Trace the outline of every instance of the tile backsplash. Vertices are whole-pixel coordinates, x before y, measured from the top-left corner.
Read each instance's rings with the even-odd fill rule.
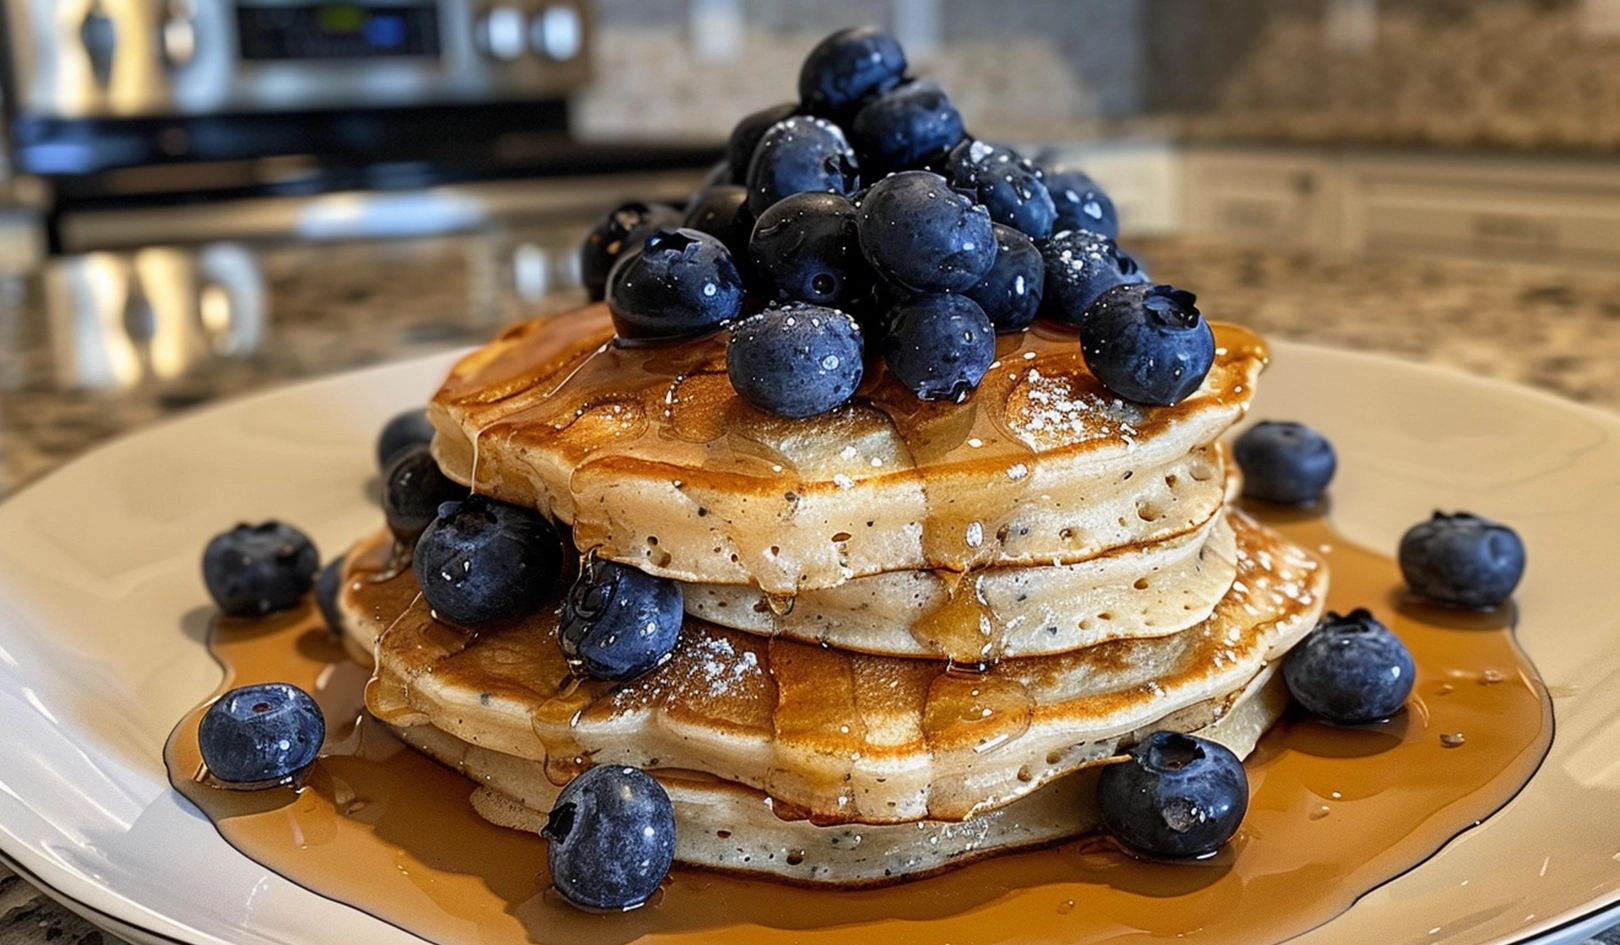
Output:
[[[1057,141],[1122,132],[1167,132],[1198,137],[1505,147],[1612,148],[1620,144],[1620,0],[995,0],[596,0],[596,79],[577,101],[577,128],[584,137],[718,140],[746,112],[795,98],[799,61],[821,36],[838,26],[871,22],[887,25],[905,41],[916,74],[941,81],[977,135],[1015,141]]]

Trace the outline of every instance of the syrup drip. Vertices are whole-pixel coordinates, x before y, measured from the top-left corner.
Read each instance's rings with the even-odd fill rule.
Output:
[[[1407,642],[1419,671],[1408,709],[1387,723],[1344,730],[1290,716],[1268,733],[1250,759],[1252,805],[1240,834],[1214,858],[1183,865],[1141,861],[1120,853],[1107,838],[1088,837],[1043,850],[997,856],[937,876],[890,888],[850,891],[807,889],[678,866],[655,903],[633,913],[609,916],[581,914],[547,894],[543,840],[492,826],[470,810],[472,782],[402,746],[360,709],[366,672],[349,662],[312,607],[263,621],[221,621],[209,642],[231,685],[279,679],[302,685],[315,695],[329,721],[329,741],[301,791],[285,788],[250,794],[209,789],[192,778],[201,767],[194,738],[202,706],[179,724],[164,752],[173,785],[210,817],[228,842],[269,868],[323,895],[345,902],[435,942],[625,944],[649,935],[751,945],[793,942],[934,941],[989,943],[1015,938],[1084,944],[1176,936],[1214,945],[1263,945],[1288,939],[1333,917],[1366,891],[1422,861],[1448,839],[1505,805],[1533,773],[1551,741],[1550,700],[1507,630],[1514,613],[1460,614],[1408,600],[1393,561],[1344,542],[1318,518],[1266,509],[1261,515],[1298,543],[1328,550],[1333,580],[1328,606],[1341,612],[1367,605]],[[790,715],[783,737],[794,737],[794,725],[840,723],[841,709],[822,720]],[[971,720],[976,710],[978,696],[957,701]],[[1465,745],[1445,747],[1446,734],[1465,735]],[[776,683],[796,685],[790,666]]]

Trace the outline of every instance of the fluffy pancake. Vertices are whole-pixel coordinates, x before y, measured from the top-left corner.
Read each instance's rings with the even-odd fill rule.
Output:
[[[377,581],[378,553],[352,555],[342,600],[355,641],[375,651],[376,672],[366,700],[374,714],[395,725],[427,724],[470,744],[549,765],[564,780],[571,766],[599,763],[700,770],[762,791],[819,824],[957,820],[1004,805],[1063,775],[1114,753],[1130,733],[1173,717],[1180,728],[1197,728],[1218,716],[1222,698],[1241,689],[1315,623],[1327,578],[1320,560],[1235,512],[1236,578],[1207,621],[1166,637],[1116,640],[1069,653],[1001,661],[982,674],[954,672],[938,661],[865,655],[732,630],[689,618],[671,661],[635,681],[619,684],[571,680],[555,638],[555,613],[473,632],[437,622],[416,596],[410,572]]]
[[[1128,547],[1164,541],[1207,524],[1221,509],[1224,487],[1221,458],[1212,444],[1245,410],[1266,355],[1259,338],[1235,326],[1217,326],[1218,358],[1200,390],[1172,407],[1144,407],[1115,398],[1086,371],[1074,334],[1042,326],[998,338],[997,362],[965,404],[922,402],[874,365],[854,400],[826,415],[802,419],[772,418],[737,398],[724,372],[724,335],[666,347],[632,348],[616,346],[605,307],[595,306],[566,316],[521,323],[459,363],[431,403],[436,455],[445,473],[485,494],[541,510],[571,527],[578,546],[660,575],[695,583],[751,585],[777,596],[836,586],[861,575],[924,569],[963,571],[995,565],[1067,564]]]
[[[731,871],[770,875],[787,881],[852,886],[875,885],[923,876],[988,855],[1055,842],[1096,829],[1095,782],[1098,766],[1093,765],[1058,779],[1027,796],[963,822],[926,821],[887,825],[817,825],[808,820],[782,818],[768,794],[697,772],[667,769],[650,772],[664,784],[674,805],[676,817],[676,858],[683,863]],[[558,791],[540,763],[473,745],[424,723],[395,729],[409,745],[464,773],[480,785],[472,797],[475,808],[488,820],[511,828],[536,831],[543,825]],[[1222,743],[1244,758],[1263,732],[1281,715],[1289,701],[1280,673],[1266,671],[1243,690],[1222,700],[1223,715],[1196,733]]]

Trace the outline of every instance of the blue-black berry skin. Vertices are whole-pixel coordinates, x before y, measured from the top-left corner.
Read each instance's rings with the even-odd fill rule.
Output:
[[[925,295],[892,309],[883,343],[884,362],[895,379],[921,399],[933,401],[963,402],[976,388],[995,357],[994,327],[979,305],[963,295]]]
[[[603,300],[609,275],[614,265],[628,250],[643,241],[646,235],[659,226],[677,227],[685,214],[668,205],[629,202],[619,206],[597,222],[585,239],[580,249],[581,279],[590,300],[594,302]]]
[[[1098,779],[1097,800],[1103,825],[1125,846],[1145,855],[1169,858],[1196,858],[1212,854],[1236,833],[1248,808],[1248,780],[1240,760],[1224,745],[1195,736],[1159,730],[1131,749],[1129,761],[1104,766]]]
[[[535,613],[545,601],[561,571],[561,545],[557,534],[548,521],[532,510],[476,495],[440,505],[437,515],[418,540],[413,555],[413,568],[424,597],[438,618],[463,626],[474,626],[494,620],[516,618]]]
[[[859,110],[850,126],[850,137],[867,179],[876,182],[889,173],[941,165],[949,152],[965,137],[962,117],[941,87],[932,81],[921,80],[904,84],[874,99]]]
[[[1044,240],[1052,234],[1056,217],[1053,201],[1039,171],[1033,164],[1009,149],[968,137],[951,150],[946,162],[947,175],[953,187],[971,196],[986,208],[994,221],[1014,228],[1036,240]]]
[[[1360,607],[1344,617],[1332,611],[1287,655],[1284,664],[1285,680],[1295,701],[1310,713],[1336,724],[1361,724],[1385,720],[1401,709],[1414,686],[1415,668],[1412,656],[1402,641],[1367,610]]]
[[[541,833],[548,841],[548,866],[555,889],[573,904],[589,910],[622,911],[642,906],[656,891],[672,865],[676,838],[673,807],[665,789],[655,780],[637,768],[613,765],[590,768],[561,790]]]
[[[1039,250],[1026,234],[997,222],[993,226],[998,248],[993,267],[980,282],[964,293],[980,305],[999,334],[1018,331],[1030,325],[1038,313],[1043,295],[1045,279],[1045,264]]]
[[[1119,251],[1113,240],[1099,233],[1086,230],[1061,230],[1040,246],[1046,269],[1043,301],[1040,316],[1044,319],[1067,326],[1080,327],[1088,310],[1107,291],[1117,286],[1148,282],[1134,260]]]
[[[1119,234],[1119,221],[1117,211],[1112,201],[1090,176],[1077,169],[1049,169],[1044,172],[1044,181],[1054,205],[1056,230],[1075,229],[1091,231],[1116,240]]]
[[[861,251],[855,207],[847,199],[837,194],[801,193],[784,198],[766,211],[754,225],[748,252],[757,291],[774,301],[803,301],[828,306],[840,306],[864,295],[871,284],[872,271]]]
[[[1325,492],[1336,470],[1336,454],[1327,437],[1301,423],[1289,421],[1261,421],[1239,436],[1233,445],[1233,455],[1243,473],[1243,496],[1284,504],[1309,507],[1316,504]]]
[[[618,261],[608,279],[607,302],[620,342],[632,344],[662,344],[694,338],[714,331],[741,313],[744,297],[743,279],[730,252],[717,237],[691,229],[658,229],[637,249]]]
[[[792,194],[804,192],[823,192],[847,196],[860,188],[861,169],[854,150],[839,127],[826,119],[808,116],[794,116],[772,125],[762,136],[751,161],[747,179],[749,209],[757,218],[776,202]]]
[[[199,750],[212,778],[223,786],[240,789],[258,789],[287,783],[301,776],[316,760],[325,736],[325,719],[311,696],[298,687],[284,683],[267,683],[231,689],[208,707],[198,727]]]
[[[730,172],[730,183],[746,186],[750,165],[755,151],[766,130],[777,123],[798,114],[798,103],[784,103],[757,111],[746,116],[735,125],[728,140],[725,159]]]
[[[698,194],[687,210],[681,226],[714,236],[724,244],[737,263],[746,258],[749,240],[754,226],[754,217],[747,205],[747,189],[740,185],[721,184],[710,187]]]
[[[625,681],[639,676],[666,662],[676,644],[683,619],[683,594],[679,582],[657,577],[622,564],[592,557],[586,560],[563,603],[558,639],[567,661],[576,672],[598,680]]]
[[[336,636],[343,636],[343,616],[338,603],[342,587],[342,576],[346,555],[340,555],[321,568],[316,577],[314,588],[317,605],[329,630]]]
[[[1082,355],[1089,370],[1108,390],[1127,400],[1152,405],[1173,405],[1198,389],[1213,364],[1215,348],[1213,332],[1196,307],[1194,294],[1164,285],[1124,285],[1107,291],[1089,310],[1083,322],[1080,339]]]
[[[211,539],[203,554],[202,571],[207,590],[221,611],[230,616],[262,616],[296,606],[311,589],[319,563],[318,552],[309,538],[296,528],[276,521],[270,521],[256,525],[241,524]]]
[[[996,236],[987,210],[952,190],[945,178],[927,171],[905,171],[872,184],[856,207],[862,251],[878,275],[913,293],[964,292],[980,282],[994,265],[997,248]]]
[[[435,432],[424,408],[416,408],[397,414],[386,423],[379,435],[376,446],[376,454],[379,470],[385,469],[393,458],[406,448],[416,444],[430,445]]]
[[[853,317],[839,310],[805,303],[792,303],[767,309],[746,318],[733,327],[727,349],[727,372],[734,389],[743,399],[760,410],[782,417],[797,418],[819,415],[845,403],[855,392],[863,376],[864,347],[862,330]]]
[[[908,65],[902,47],[892,35],[873,25],[840,30],[827,37],[811,50],[802,64],[798,86],[801,105],[812,113],[838,119],[850,114],[869,99],[901,83]]]
[[[404,542],[414,541],[434,519],[441,503],[466,495],[467,489],[444,476],[426,445],[416,444],[397,454],[384,471],[382,478],[382,503],[387,523],[394,536]]]
[[[1398,562],[1407,583],[1414,592],[1439,603],[1473,609],[1494,608],[1507,600],[1519,583],[1526,565],[1526,549],[1520,537],[1508,526],[1465,512],[1448,514],[1436,511],[1430,520],[1415,525],[1404,534],[1399,545]]]

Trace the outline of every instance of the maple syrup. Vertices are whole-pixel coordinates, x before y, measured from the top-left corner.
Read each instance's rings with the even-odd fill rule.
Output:
[[[1545,754],[1552,736],[1551,700],[1511,635],[1512,605],[1482,615],[1426,606],[1406,598],[1394,561],[1343,541],[1320,516],[1260,508],[1259,516],[1291,539],[1326,555],[1333,574],[1328,606],[1342,612],[1366,605],[1408,644],[1419,672],[1407,709],[1385,724],[1340,729],[1290,715],[1265,736],[1247,761],[1253,797],[1239,835],[1214,857],[1192,863],[1153,862],[1127,856],[1104,837],[1086,837],[1046,849],[992,857],[934,877],[873,890],[813,889],[677,866],[652,904],[625,915],[595,915],[574,910],[547,889],[543,840],[490,825],[470,808],[471,781],[402,745],[362,710],[367,676],[310,609],[259,621],[221,621],[209,642],[227,671],[220,690],[257,681],[292,681],[315,695],[329,721],[329,745],[301,788],[242,794],[202,784],[195,732],[202,706],[179,724],[164,752],[173,785],[213,820],[223,837],[246,855],[295,882],[435,942],[626,943],[644,938],[748,943],[776,941],[997,942],[1012,938],[1093,944],[1146,936],[1249,945],[1281,941],[1331,919],[1367,891],[1415,866],[1456,834],[1494,813],[1525,784]],[[1019,708],[1005,693],[972,692],[972,677],[954,678],[937,722],[948,729]]]

